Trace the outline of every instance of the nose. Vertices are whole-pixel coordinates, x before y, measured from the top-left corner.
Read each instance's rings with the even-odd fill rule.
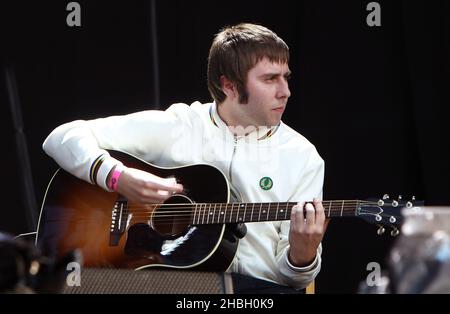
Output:
[[[291,94],[289,87],[288,81],[287,80],[283,78],[284,79],[280,80],[280,84],[279,85],[277,94],[278,98],[289,98]]]

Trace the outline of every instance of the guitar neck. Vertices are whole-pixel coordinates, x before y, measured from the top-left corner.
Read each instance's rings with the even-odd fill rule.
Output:
[[[271,203],[200,203],[192,204],[192,218],[191,223],[199,225],[206,224],[218,224],[229,223],[252,222],[289,220],[293,206],[298,202],[273,202]],[[326,217],[352,217],[356,216],[361,203],[359,200],[331,200],[327,201],[322,201],[324,208]]]

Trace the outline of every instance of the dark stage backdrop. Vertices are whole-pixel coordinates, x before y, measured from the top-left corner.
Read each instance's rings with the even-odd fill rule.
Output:
[[[27,221],[28,217],[16,139],[20,133],[14,125],[4,76],[6,65],[15,72],[18,99],[13,103],[20,104],[23,118],[23,132],[30,157],[33,191],[39,207],[48,182],[57,166],[41,149],[42,142],[51,130],[62,123],[77,119],[87,119],[154,108],[166,109],[173,102],[211,101],[206,86],[206,59],[213,35],[224,25],[245,21],[262,23],[282,36],[291,48],[292,96],[283,120],[314,143],[326,163],[324,199],[361,199],[381,196],[385,193],[407,196],[415,195],[431,205],[450,204],[449,133],[448,114],[450,78],[450,31],[448,15],[450,8],[448,1],[377,1],[381,7],[381,27],[369,27],[366,23],[368,1],[355,0],[349,1],[199,1],[165,0],[156,2],[156,20],[151,19],[151,3],[144,1],[77,1],[81,6],[81,27],[67,27],[67,1],[12,2],[1,5],[1,38],[2,70],[0,95],[3,130],[2,164],[3,202],[1,209],[0,230],[17,234],[34,230]],[[317,293],[353,293],[368,273],[365,266],[370,262],[380,262],[385,268],[385,261],[393,240],[387,236],[377,236],[375,227],[355,219],[332,221],[323,242],[323,268],[316,282]],[[154,67],[151,34],[156,30],[158,67]],[[155,91],[155,73],[159,73],[159,91]]]

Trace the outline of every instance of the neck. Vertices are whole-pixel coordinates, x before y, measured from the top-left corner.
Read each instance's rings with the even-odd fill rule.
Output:
[[[197,203],[186,206],[193,208],[191,220],[193,224],[237,223],[242,222],[274,221],[285,220],[289,220],[292,208],[298,202],[281,202],[277,203]],[[325,216],[329,218],[332,217],[356,216],[361,203],[359,200],[338,200],[334,201],[322,201],[325,211]]]
[[[259,130],[259,127],[254,125],[254,123],[248,122],[243,120],[242,117],[245,115],[237,109],[238,104],[232,103],[228,101],[224,101],[223,103],[217,104],[216,109],[217,107],[217,112],[221,120],[225,123],[232,134],[237,137],[241,136],[245,136],[251,133]]]

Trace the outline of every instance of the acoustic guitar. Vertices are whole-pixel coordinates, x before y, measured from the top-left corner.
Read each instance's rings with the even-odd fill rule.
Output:
[[[48,256],[60,257],[76,249],[81,250],[84,267],[127,268],[140,269],[152,267],[185,269],[207,271],[225,271],[234,258],[239,239],[236,235],[236,224],[248,222],[274,221],[289,220],[291,211],[296,202],[251,203],[230,202],[230,185],[223,173],[215,167],[203,164],[172,168],[164,168],[155,166],[123,152],[109,151],[111,156],[121,161],[126,166],[149,172],[161,177],[175,177],[184,187],[184,194],[176,194],[161,204],[139,204],[129,201],[120,194],[108,192],[75,177],[62,169],[58,169],[49,183],[42,206],[38,226],[36,244]],[[391,200],[386,197],[379,200],[337,200],[323,201],[326,217],[358,217],[379,226],[378,233],[383,233],[386,227],[392,228],[391,235],[398,235],[401,219],[400,208],[417,206],[415,201]],[[209,180],[198,180],[205,177]]]

